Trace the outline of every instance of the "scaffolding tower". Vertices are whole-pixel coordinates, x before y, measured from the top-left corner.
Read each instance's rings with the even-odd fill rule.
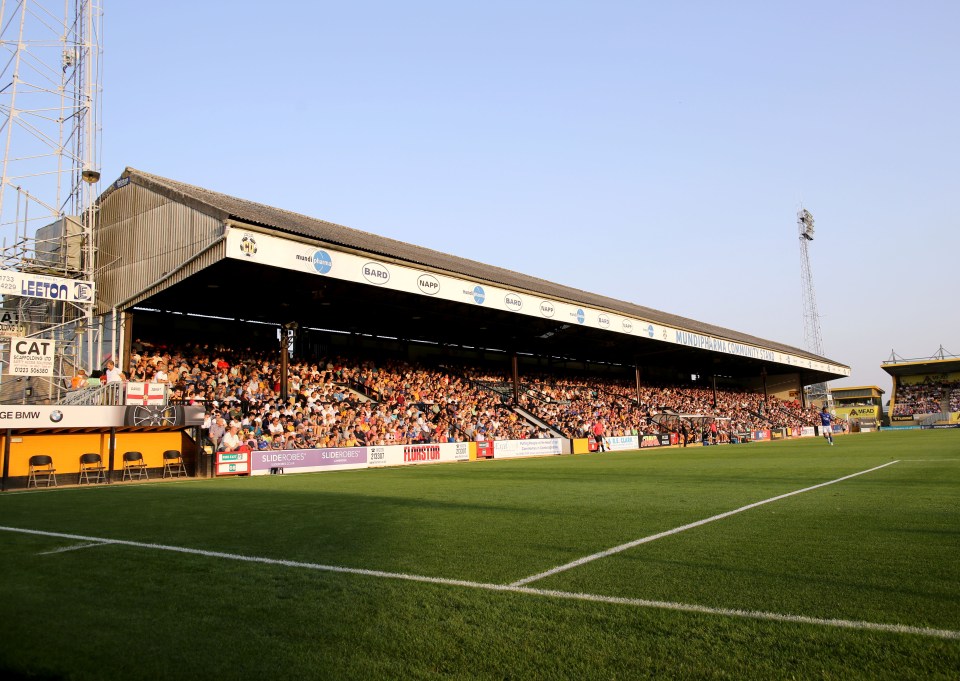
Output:
[[[95,199],[99,192],[98,142],[100,123],[102,2],[98,0],[0,0],[0,142],[3,147],[0,189],[0,402],[58,402],[77,368],[93,369],[100,332],[95,328],[93,275],[96,267],[93,233]],[[42,347],[52,348],[53,369],[42,375],[13,374],[12,338],[52,341]]]

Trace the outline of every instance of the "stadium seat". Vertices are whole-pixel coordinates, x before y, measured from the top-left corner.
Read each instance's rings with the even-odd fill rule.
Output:
[[[122,480],[128,480],[148,478],[147,468],[141,452],[137,451],[128,451],[123,454],[123,469]]]
[[[89,483],[100,483],[106,481],[106,469],[103,465],[100,453],[85,453],[80,456],[80,469],[78,479],[78,484]],[[94,476],[91,480],[91,474]]]
[[[35,455],[30,457],[29,462],[28,489],[32,484],[35,488],[39,486],[38,481],[43,479],[48,487],[52,485],[57,487],[56,470],[53,465],[53,460],[51,456],[47,455]]]
[[[162,477],[176,477],[187,476],[186,469],[179,450],[167,450],[163,452],[164,468]]]

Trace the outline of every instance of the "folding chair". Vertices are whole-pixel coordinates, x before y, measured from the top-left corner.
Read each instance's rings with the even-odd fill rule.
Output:
[[[123,454],[122,460],[123,462],[123,468],[122,481],[127,479],[131,480],[136,479],[148,478],[147,468],[141,452],[137,451],[128,451]]]
[[[188,476],[179,450],[167,450],[163,452],[164,468],[162,477],[175,477]]]
[[[53,466],[53,460],[51,456],[47,455],[35,455],[30,457],[29,462],[28,489],[31,485],[38,487],[38,480],[44,480],[47,488],[52,485],[57,487],[56,470]]]
[[[89,483],[100,483],[106,481],[106,469],[103,465],[100,453],[85,453],[80,456],[80,468],[78,480],[78,484]]]

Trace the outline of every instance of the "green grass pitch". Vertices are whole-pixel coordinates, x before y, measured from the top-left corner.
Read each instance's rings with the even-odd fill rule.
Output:
[[[311,474],[123,484],[0,494],[0,672],[7,678],[66,679],[628,679],[651,678],[766,679],[960,679],[960,430],[887,432],[838,437],[833,448],[819,438],[777,443],[671,449]],[[536,580],[531,577],[582,561]]]

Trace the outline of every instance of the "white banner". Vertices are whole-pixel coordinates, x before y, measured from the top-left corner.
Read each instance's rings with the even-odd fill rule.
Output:
[[[368,447],[368,467],[396,466],[426,463],[437,463],[469,460],[469,443],[444,443],[440,444],[373,446]]]
[[[227,230],[227,257],[368,285],[539,318],[548,318],[564,324],[585,326],[621,334],[645,337],[657,341],[708,349],[713,351],[846,375],[851,372],[847,368],[773,351],[760,347],[699,334],[633,317],[629,317],[585,306],[579,306],[546,298],[537,294],[501,288],[394,263],[381,261],[336,250],[233,227]]]
[[[106,428],[123,426],[126,408],[122,406],[104,406],[34,405],[0,405],[0,430],[8,428],[62,428],[89,427]]]
[[[35,376],[52,376],[54,372],[55,348],[55,342],[51,339],[26,338],[21,337],[10,337],[11,348],[8,374],[12,375]]]
[[[542,439],[516,440],[498,440],[493,443],[494,459],[500,459],[522,457],[557,455],[562,453],[562,440],[557,438],[544,438]]]
[[[610,451],[622,451],[640,449],[639,436],[608,436],[604,438],[605,448]]]
[[[35,274],[27,274],[12,270],[0,270],[0,295],[6,296],[10,295],[82,303],[93,303],[95,291],[93,281],[85,281]]]
[[[0,337],[25,336],[27,332],[26,325],[21,318],[18,312],[9,310],[4,310],[0,315]]]

